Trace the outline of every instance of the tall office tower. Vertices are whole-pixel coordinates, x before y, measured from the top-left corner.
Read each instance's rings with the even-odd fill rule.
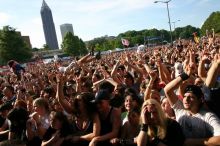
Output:
[[[46,0],[43,0],[42,6],[41,9],[41,15],[43,26],[44,33],[45,37],[46,43],[49,47],[51,49],[58,49],[59,47],[58,48],[58,43],[56,33],[54,24],[51,10],[50,9],[45,1]]]
[[[65,35],[69,32],[71,32],[74,36],[72,24],[66,24],[68,23],[60,25],[61,34],[62,36],[62,41],[64,39]]]

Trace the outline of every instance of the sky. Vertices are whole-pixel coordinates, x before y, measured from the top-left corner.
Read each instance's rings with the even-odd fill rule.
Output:
[[[156,28],[169,30],[167,11],[166,4],[164,3],[154,3],[154,0],[45,0],[52,12],[58,41],[60,47],[62,40],[60,29],[60,25],[66,23],[70,23],[73,25],[74,33],[85,41],[91,40],[91,39],[107,35],[110,36],[116,36],[121,33],[131,30],[139,31],[139,30]],[[18,31],[21,31],[21,34],[30,36],[32,47],[42,47],[45,42],[40,12],[42,4],[42,0],[0,0],[0,30],[3,26],[8,25],[14,28]],[[191,25],[197,27],[201,27],[204,22],[213,11],[220,11],[220,0],[171,0],[169,4],[170,17],[172,22],[176,22],[175,27],[183,27],[187,25]],[[172,29],[174,29],[173,23],[172,23]]]

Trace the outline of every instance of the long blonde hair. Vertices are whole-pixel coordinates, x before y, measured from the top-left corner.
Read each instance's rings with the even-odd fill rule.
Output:
[[[153,128],[149,126],[148,129],[148,133],[147,131],[148,136],[153,137],[157,137],[161,139],[164,139],[166,135],[167,129],[167,119],[162,109],[160,104],[154,99],[149,99],[145,101],[144,102],[142,106],[142,111],[144,107],[145,106],[150,104],[155,105],[157,112],[158,116],[159,120],[158,118],[159,122],[158,125],[155,125],[157,132],[155,132]]]

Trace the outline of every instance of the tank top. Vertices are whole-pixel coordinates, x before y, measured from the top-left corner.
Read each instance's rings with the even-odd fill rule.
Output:
[[[84,129],[80,129],[77,125],[75,120],[73,123],[73,127],[76,134],[77,135],[81,136],[82,135],[88,134],[93,132],[93,121],[91,120],[87,122],[89,123],[88,124],[86,128]]]
[[[100,117],[101,128],[100,135],[104,135],[111,132],[112,130],[112,126],[113,128],[111,121],[111,116],[113,108],[112,106],[106,118],[105,119],[101,119]]]

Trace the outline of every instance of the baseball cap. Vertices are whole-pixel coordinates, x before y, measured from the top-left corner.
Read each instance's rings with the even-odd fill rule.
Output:
[[[110,100],[111,97],[109,91],[107,90],[100,90],[96,93],[95,98],[95,99],[90,102],[95,103],[97,103],[101,101],[102,100]]]
[[[184,93],[193,93],[198,99],[199,97],[199,99],[203,97],[203,93],[200,87],[195,85],[188,85],[185,89]]]

